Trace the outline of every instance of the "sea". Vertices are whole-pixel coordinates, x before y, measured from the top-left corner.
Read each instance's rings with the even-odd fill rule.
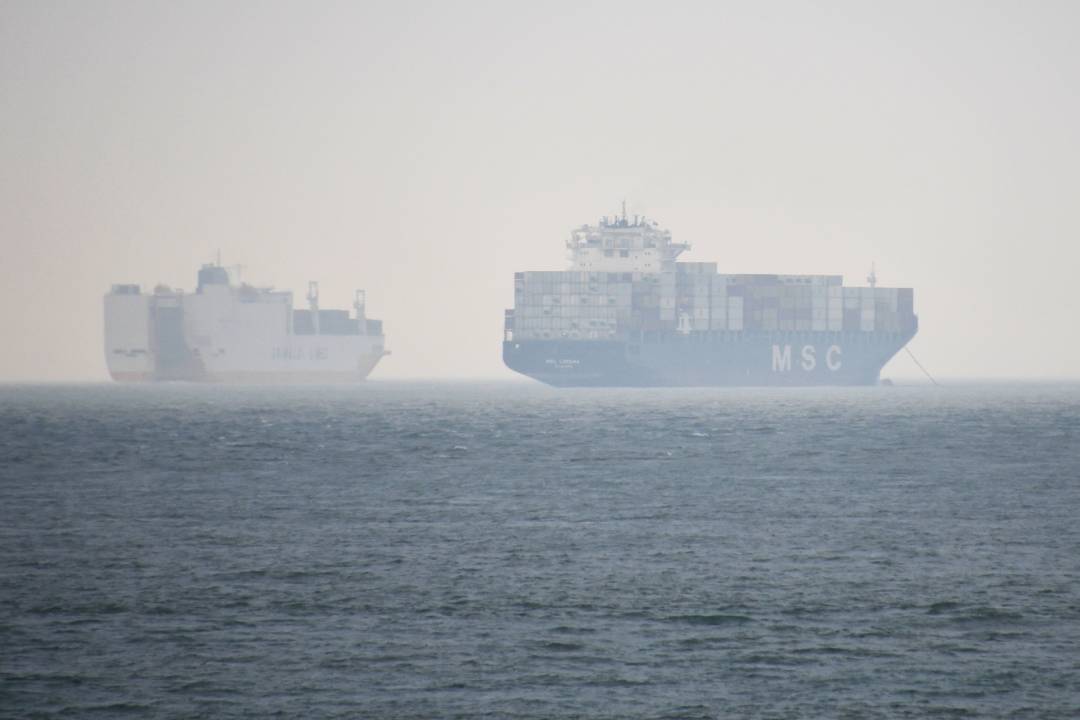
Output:
[[[0,385],[0,718],[1080,718],[1080,383],[970,383],[859,388],[560,390],[514,382],[370,382],[354,386],[273,388],[182,385]]]

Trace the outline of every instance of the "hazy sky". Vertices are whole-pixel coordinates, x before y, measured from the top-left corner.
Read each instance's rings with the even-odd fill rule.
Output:
[[[717,260],[723,272],[843,273],[848,283],[862,284],[873,260],[882,285],[913,286],[921,330],[910,346],[925,366],[940,376],[1080,377],[1080,220],[1076,201],[1080,194],[1080,2],[771,2],[718,3],[544,2],[376,3],[14,2],[0,2],[0,326],[0,380],[104,380],[102,296],[113,282],[165,283],[193,290],[197,268],[220,250],[226,264],[243,263],[245,281],[295,290],[299,305],[308,279],[320,279],[324,307],[349,305],[354,287],[367,288],[369,315],[384,319],[391,355],[372,377],[510,377],[499,358],[503,309],[513,303],[513,271],[564,268],[568,230],[614,212],[623,198],[694,246],[686,260]],[[915,376],[919,372],[903,353],[882,371],[884,376]]]

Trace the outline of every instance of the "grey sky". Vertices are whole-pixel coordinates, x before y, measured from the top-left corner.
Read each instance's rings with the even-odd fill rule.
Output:
[[[1077,285],[1080,177],[1080,54],[1074,39],[1080,6],[1069,2],[799,3],[288,3],[14,2],[0,0],[0,326],[5,328],[0,380],[104,379],[101,297],[112,282],[166,283],[191,289],[197,267],[220,249],[226,264],[243,263],[245,280],[303,292],[309,279],[321,280],[324,306],[348,306],[354,286],[367,288],[370,315],[383,318],[392,352],[372,377],[511,376],[500,361],[502,311],[511,303],[514,270],[564,268],[564,240],[571,228],[613,212],[623,198],[694,246],[687,260],[717,260],[723,272],[841,273],[859,285],[875,260],[882,285],[913,286],[922,328],[910,347],[940,376],[1080,377],[1080,289]],[[914,377],[918,370],[901,354],[882,374]]]

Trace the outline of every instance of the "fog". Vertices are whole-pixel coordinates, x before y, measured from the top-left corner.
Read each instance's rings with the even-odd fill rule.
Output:
[[[225,265],[241,264],[244,281],[295,290],[299,306],[308,280],[320,280],[323,307],[349,307],[354,288],[366,288],[369,316],[384,319],[389,350],[372,378],[512,377],[499,358],[503,310],[512,304],[514,271],[565,268],[568,231],[620,207],[652,217],[694,248],[682,259],[719,262],[721,272],[831,273],[861,285],[873,262],[883,286],[913,287],[921,329],[909,347],[940,378],[1080,377],[1080,304],[1073,277],[1080,260],[1076,198],[1080,193],[1080,58],[1074,38],[1080,7],[1072,3],[477,3],[197,3],[4,1],[0,8],[0,324],[4,329],[0,381],[104,380],[102,297],[112,283],[166,284],[193,290],[197,268],[220,252]],[[882,376],[919,377],[918,369],[903,352],[886,367]]]

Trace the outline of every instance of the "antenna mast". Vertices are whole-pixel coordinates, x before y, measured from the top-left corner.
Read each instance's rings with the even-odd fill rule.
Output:
[[[870,274],[866,278],[868,283],[871,288],[876,288],[877,279],[875,267],[875,263],[872,262]]]

